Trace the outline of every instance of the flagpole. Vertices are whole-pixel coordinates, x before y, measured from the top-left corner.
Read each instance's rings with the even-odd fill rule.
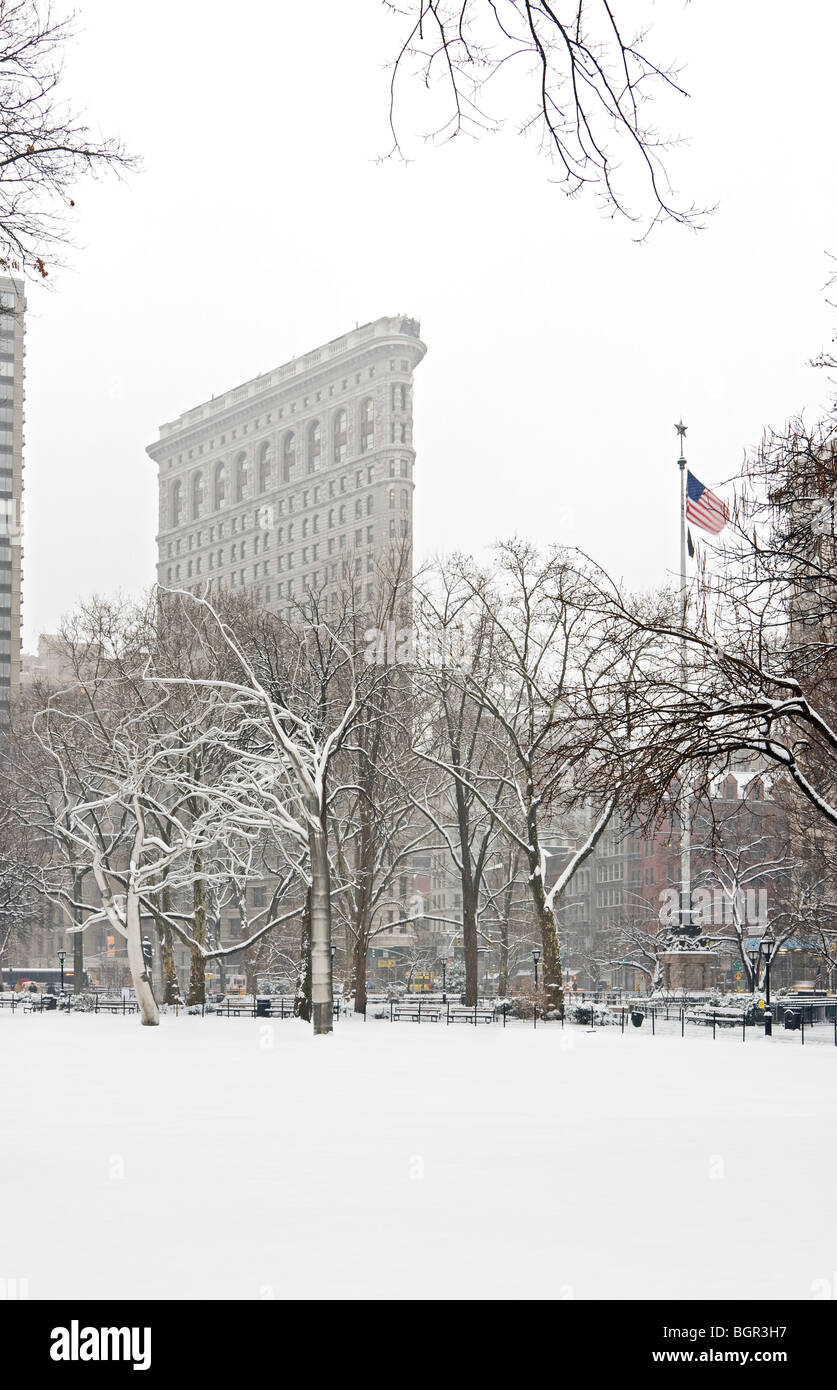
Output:
[[[686,460],[684,454],[685,437],[687,428],[682,421],[675,427],[680,439],[680,456],[678,462],[680,473],[680,570],[681,625],[684,634],[681,638],[681,676],[684,692],[687,684],[687,645],[685,635],[687,612],[687,587]],[[691,928],[691,833],[688,783],[685,776],[680,787],[679,808],[681,825],[680,842],[680,930],[683,935]]]

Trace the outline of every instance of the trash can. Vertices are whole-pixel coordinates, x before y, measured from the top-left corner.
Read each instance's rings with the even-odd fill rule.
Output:
[[[44,995],[42,1002],[42,1009],[47,1010],[55,1010],[57,1007],[57,998],[53,995]]]
[[[788,1030],[798,1030],[801,1025],[802,1015],[800,1010],[794,1009],[786,1009],[784,1013],[784,1028]]]
[[[763,1016],[764,1020],[764,1032],[765,1036],[772,1036],[772,1014],[770,1010],[766,1009]]]
[[[644,1014],[638,1011],[633,1011],[631,1014],[631,1021],[634,1027],[640,1028],[644,1021]]]
[[[262,1018],[269,1017],[270,999],[266,997],[264,998],[256,998],[256,1018],[261,1017]]]

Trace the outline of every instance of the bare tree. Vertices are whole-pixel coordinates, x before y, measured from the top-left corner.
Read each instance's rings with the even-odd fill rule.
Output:
[[[612,647],[608,632],[588,620],[590,594],[583,574],[567,554],[555,548],[543,558],[528,544],[516,540],[499,545],[497,564],[485,574],[468,562],[459,562],[461,578],[491,632],[492,660],[483,667],[464,665],[459,679],[469,701],[483,712],[486,735],[495,741],[499,756],[493,766],[471,770],[427,750],[419,750],[424,758],[461,784],[520,853],[527,867],[531,904],[541,942],[545,996],[550,1010],[563,1011],[563,984],[555,906],[576,872],[593,851],[617,805],[622,783],[618,776],[602,791],[591,792],[597,808],[589,835],[573,853],[549,890],[546,885],[547,854],[543,837],[546,823],[562,803],[567,806],[587,794],[588,760],[600,738],[607,707],[598,687],[607,688],[613,661],[624,659],[624,653]],[[593,743],[584,720],[592,720]],[[619,702],[625,697],[626,683],[618,691]]]
[[[541,0],[383,0],[402,26],[399,50],[393,64],[390,87],[390,123],[396,151],[401,152],[401,92],[406,82],[418,80],[440,105],[431,139],[446,140],[462,134],[481,135],[499,130],[511,118],[521,132],[533,131],[557,168],[557,181],[570,196],[589,188],[596,193],[605,209],[645,223],[645,233],[662,218],[699,226],[707,213],[692,206],[680,206],[671,191],[662,153],[675,142],[662,137],[652,114],[666,94],[685,98],[678,68],[652,53],[646,28],[637,28],[623,0],[575,0],[565,5]]]
[[[278,846],[285,846],[290,872],[306,876],[310,938],[312,1015],[315,1034],[332,1032],[331,934],[332,930],[331,864],[328,846],[328,781],[338,752],[344,745],[360,711],[355,655],[330,624],[315,614],[308,623],[288,623],[269,613],[241,640],[203,597],[183,595],[184,600],[214,617],[219,636],[235,660],[237,670],[228,677],[176,675],[153,671],[153,681],[166,690],[190,685],[211,700],[215,720],[205,719],[204,738],[235,756],[212,790],[224,802],[224,823],[250,839],[270,834]]]
[[[500,831],[495,814],[507,797],[508,754],[483,703],[472,698],[469,681],[476,678],[489,687],[497,673],[492,667],[497,649],[493,625],[475,594],[473,580],[462,561],[437,565],[419,581],[415,677],[417,696],[412,732],[413,752],[428,765],[429,775],[416,784],[414,806],[430,822],[449,857],[461,901],[466,1004],[477,1003],[479,918],[484,876]],[[477,784],[487,788],[486,799],[477,794]]]
[[[99,137],[69,109],[62,95],[61,56],[73,34],[71,18],[56,19],[49,3],[32,0],[0,0],[0,269],[45,277],[68,233],[69,215],[75,204],[74,192],[83,175],[130,168],[134,163],[118,140]]]

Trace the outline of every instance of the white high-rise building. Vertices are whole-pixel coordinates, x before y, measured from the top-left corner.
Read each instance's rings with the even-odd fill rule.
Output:
[[[10,703],[19,688],[21,645],[21,528],[23,485],[24,324],[26,301],[21,283],[9,277],[0,277],[0,724],[8,724]]]
[[[158,582],[168,587],[253,590],[266,606],[291,614],[308,589],[327,594],[352,576],[357,599],[373,600],[377,567],[392,548],[411,544],[415,453],[413,447],[413,372],[425,353],[416,319],[400,316],[379,318],[198,406],[160,428],[160,439],[148,447],[159,473]]]

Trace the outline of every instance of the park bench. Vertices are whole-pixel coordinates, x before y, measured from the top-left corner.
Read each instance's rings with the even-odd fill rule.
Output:
[[[448,1009],[447,1023],[462,1021],[474,1024],[481,1023],[489,1024],[493,1022],[496,1016],[494,1008],[475,1006],[466,1006],[450,1005]]]
[[[686,1011],[686,1022],[710,1026],[714,1024],[718,1026],[741,1026],[744,1018],[743,1012],[724,1009],[700,1008]]]
[[[441,1016],[441,1010],[438,1006],[421,1001],[422,1002],[391,1004],[391,1021],[397,1021],[406,1020],[420,1022],[424,1021],[431,1022],[438,1022]]]
[[[215,1007],[215,1011],[218,1017],[242,1016],[285,1019],[294,1017],[294,998],[285,996],[263,996],[255,1002],[251,999],[226,1000]],[[340,1000],[333,1003],[333,1016],[339,1019],[341,1010]]]

